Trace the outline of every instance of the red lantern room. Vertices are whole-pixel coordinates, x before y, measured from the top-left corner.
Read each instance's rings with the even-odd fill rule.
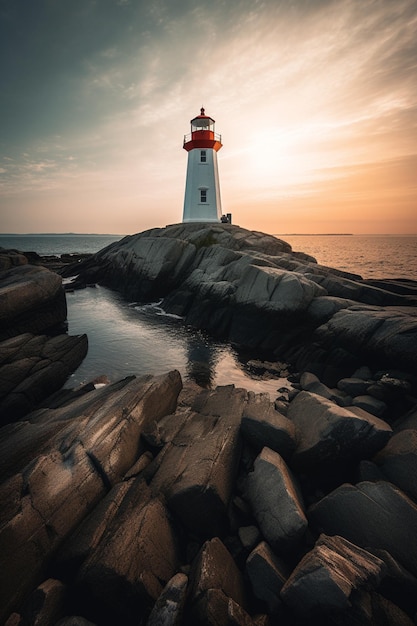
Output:
[[[202,148],[213,149],[217,152],[222,146],[221,139],[221,135],[215,133],[215,120],[205,114],[205,109],[201,107],[200,115],[191,120],[191,133],[184,136],[184,142],[183,147],[188,152],[196,148],[200,149]]]

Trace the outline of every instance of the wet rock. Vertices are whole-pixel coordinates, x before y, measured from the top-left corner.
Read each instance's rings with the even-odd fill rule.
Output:
[[[257,599],[265,603],[268,613],[272,615],[276,615],[281,607],[280,592],[287,579],[289,574],[288,569],[284,562],[275,555],[267,543],[263,541],[251,552],[246,562],[246,572],[250,581],[253,593]]]
[[[188,578],[185,574],[179,573],[170,579],[156,602],[146,623],[146,626],[179,626],[182,622],[183,612],[186,596]]]
[[[274,550],[278,552],[287,552],[299,543],[307,528],[307,522],[304,512],[304,506],[301,494],[295,478],[280,455],[265,447],[255,461],[253,472],[249,473],[247,480],[246,494],[263,535]]]
[[[391,427],[386,423],[371,415],[359,417],[350,410],[339,406],[328,400],[309,392],[303,391],[290,403],[287,415],[293,422],[297,430],[297,446],[292,458],[292,464],[297,467],[308,468],[353,456],[358,459],[370,457],[387,443],[392,433]]]
[[[212,536],[223,533],[228,524],[227,508],[230,500],[236,476],[240,452],[240,425],[243,408],[246,401],[247,392],[232,385],[201,393],[196,399],[191,412],[185,414],[182,426],[155,461],[156,470],[150,484],[154,495],[163,494],[169,507],[187,528],[192,529],[202,536]]]
[[[347,541],[342,537],[321,535],[312,550],[304,556],[281,589],[281,598],[287,604],[299,615],[312,617],[345,611],[350,607],[350,597],[352,592],[363,587],[376,588],[384,571],[384,562],[368,552]]]
[[[295,447],[295,428],[291,421],[277,411],[270,402],[268,394],[256,394],[249,392],[248,397],[248,401],[243,411],[241,425],[242,433],[249,443],[259,450],[266,446],[278,452],[285,458],[289,458]]]
[[[323,498],[309,509],[308,516],[311,526],[318,531],[333,535],[337,534],[366,549],[378,548],[387,551],[415,576],[417,572],[417,537],[415,531],[417,520],[417,505],[400,490],[387,481],[374,482],[361,482],[356,485],[344,484]]]
[[[42,333],[63,323],[66,319],[67,312],[65,294],[60,276],[44,268],[23,264],[0,272],[0,341],[26,332],[35,333]]]
[[[73,336],[61,335],[50,337],[26,333],[4,341],[0,343],[0,425],[19,419],[32,410],[43,400],[62,386],[70,375],[79,365],[87,354],[88,344],[87,335]]]

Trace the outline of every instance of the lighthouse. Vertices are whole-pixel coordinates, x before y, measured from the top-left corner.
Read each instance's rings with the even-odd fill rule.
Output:
[[[205,114],[205,109],[201,108],[200,114],[191,120],[191,133],[184,137],[183,147],[188,153],[187,171],[183,215],[183,222],[221,222],[222,212],[217,157],[217,153],[222,146],[221,136],[215,133],[215,120]]]

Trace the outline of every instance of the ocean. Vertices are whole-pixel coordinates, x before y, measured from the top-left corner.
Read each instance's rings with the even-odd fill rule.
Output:
[[[203,333],[183,326],[181,319],[164,314],[158,303],[143,304],[125,301],[120,295],[105,288],[97,286],[67,294],[68,314],[68,332],[73,335],[87,333],[89,341],[88,353],[82,364],[67,381],[66,387],[74,387],[104,375],[112,382],[128,375],[157,374],[178,368],[184,380],[193,380],[206,387],[231,384],[258,392],[269,392],[272,398],[277,396],[278,388],[289,385],[285,379],[265,380],[253,373],[234,349],[226,343],[212,340]],[[417,236],[278,235],[291,244],[294,250],[311,254],[322,264],[359,274],[366,278],[407,278],[417,280]],[[121,239],[123,235],[0,235],[0,247],[37,252],[41,255],[57,255],[70,252],[93,253],[114,241]]]
[[[320,264],[355,273],[365,278],[406,278],[417,279],[417,235],[292,235],[279,234],[275,235],[291,244],[294,251],[302,251],[315,257]],[[59,255],[63,253],[93,253],[113,242],[121,239],[125,235],[97,235],[93,234],[83,235],[68,234],[46,235],[0,235],[0,247],[17,249],[24,251],[35,251],[41,255]]]
[[[289,243],[294,251],[302,251],[315,257],[320,264],[355,273],[367,279],[388,278],[405,278],[417,280],[417,235],[275,235]]]

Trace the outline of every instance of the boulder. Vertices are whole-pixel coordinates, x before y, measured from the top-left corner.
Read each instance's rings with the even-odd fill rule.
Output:
[[[268,394],[255,394],[249,391],[248,396],[248,401],[243,410],[241,425],[242,434],[251,446],[259,450],[266,446],[277,452],[287,459],[290,457],[295,447],[295,429],[292,422],[276,410],[270,401]]]
[[[321,382],[317,376],[309,372],[303,372],[300,378],[300,385],[302,390],[310,392],[328,399],[340,406],[347,406],[351,404],[352,398],[343,392],[342,392],[337,389],[331,389],[326,385]]]
[[[411,371],[415,370],[417,363],[417,319],[415,307],[373,307],[362,305],[356,305],[338,312],[325,324],[321,326],[314,332],[312,339],[327,347],[341,347],[355,353],[360,354],[362,359],[385,367],[391,363]]]
[[[54,559],[55,563],[55,568],[58,572],[66,575],[77,571],[88,556],[91,555],[99,544],[107,528],[111,526],[116,515],[131,488],[132,482],[128,480],[116,484],[97,505],[68,538],[62,543],[58,549]],[[144,489],[144,502],[147,495]]]
[[[26,256],[22,253],[16,250],[8,250],[0,247],[0,271],[8,270],[13,267],[27,264],[28,260]]]
[[[181,626],[188,582],[188,577],[184,574],[178,573],[169,580],[161,594],[158,598],[152,610],[146,623],[146,626]]]
[[[155,496],[163,494],[169,507],[187,528],[204,537],[223,533],[228,525],[227,510],[237,472],[240,450],[240,425],[242,413],[248,393],[231,385],[211,391],[202,392],[196,399],[190,412],[184,414],[184,423],[156,459],[152,471],[153,475],[150,486]]]
[[[260,542],[261,538],[260,532],[258,528],[253,525],[246,526],[238,528],[238,535],[243,547],[249,550],[253,550],[258,543]]]
[[[372,383],[372,380],[366,380],[359,378],[353,377],[340,379],[337,385],[338,389],[353,397],[365,394],[367,390]]]
[[[65,605],[67,598],[67,587],[59,580],[50,578],[44,581],[30,596],[23,609],[22,614],[24,623],[42,626],[43,625],[54,624],[65,615]]]
[[[194,562],[190,576],[190,613],[193,619],[193,623],[210,624],[210,625],[228,623],[225,618],[229,611],[229,599],[245,610],[247,603],[243,577],[229,552],[219,538],[215,537],[204,544]]]
[[[87,557],[78,574],[76,584],[76,601],[83,609],[83,614],[96,622],[133,624],[138,618],[149,610],[162,592],[164,587],[177,571],[179,566],[178,546],[168,512],[160,500],[151,498],[149,490],[143,480],[139,478],[133,480],[116,514],[93,552]]]
[[[383,449],[374,456],[374,461],[388,480],[398,487],[408,495],[417,503],[417,431],[413,429],[399,431],[394,435]]]
[[[0,272],[0,341],[26,332],[35,333],[42,333],[63,323],[66,319],[67,312],[65,294],[60,276],[42,267],[23,264]]]
[[[274,554],[269,545],[265,541],[261,541],[254,549],[247,558],[246,565],[246,572],[249,579],[254,596],[266,605],[268,613],[272,615],[276,615],[281,607],[280,592],[288,577],[289,573],[286,564]]]
[[[392,429],[388,424],[371,415],[364,415],[360,417],[347,408],[340,407],[329,400],[309,392],[304,391],[299,393],[289,406],[287,414],[288,418],[292,420],[296,428],[297,436],[297,446],[290,463],[299,468],[312,468],[316,466],[353,457],[357,459],[368,458],[385,446],[392,433]]]
[[[385,550],[373,548],[368,550],[385,563],[385,572],[378,589],[379,593],[399,607],[413,618],[417,609],[417,578],[414,576],[392,557],[390,553]]]
[[[285,553],[293,549],[301,540],[307,528],[307,521],[304,511],[304,506],[300,490],[295,478],[280,455],[269,448],[264,448],[255,461],[253,471],[247,475],[246,495],[263,535],[272,548],[279,553]]]
[[[342,537],[321,535],[317,541],[313,549],[304,556],[283,586],[280,595],[283,601],[293,609],[296,614],[309,618],[322,616],[344,611],[351,606],[350,597],[353,592],[363,587],[376,589],[384,571],[384,562],[370,553],[351,543]]]
[[[371,550],[375,548],[387,551],[415,576],[417,572],[417,536],[415,532],[417,521],[417,505],[400,490],[389,482],[382,481],[376,482],[361,482],[356,485],[346,484],[340,486],[311,507],[308,512],[308,520],[314,530],[332,535],[339,535],[363,548]]]
[[[382,401],[370,395],[357,395],[353,400],[352,405],[363,409],[369,413],[376,416],[381,418],[385,416],[387,412],[387,405]]]
[[[307,279],[302,275],[271,267],[259,267],[255,265],[249,265],[242,275],[235,293],[236,305],[255,305],[261,309],[288,314],[304,312],[314,298],[328,293],[314,282]]]
[[[26,333],[0,342],[0,424],[4,424],[21,418],[48,396],[62,387],[69,376],[79,365],[86,355],[88,347],[87,335],[74,336],[62,335],[51,337]]]

